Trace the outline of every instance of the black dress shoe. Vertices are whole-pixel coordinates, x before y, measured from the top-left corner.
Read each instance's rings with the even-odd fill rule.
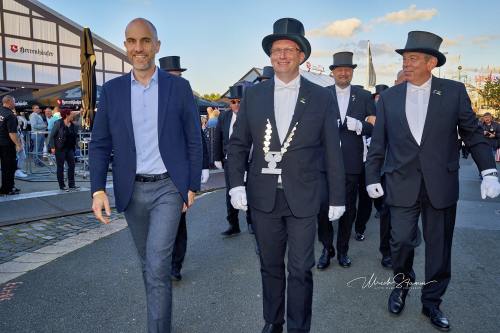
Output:
[[[230,226],[227,230],[221,233],[222,236],[229,237],[234,236],[240,233],[241,232],[239,228],[234,227]]]
[[[405,300],[410,289],[406,288],[394,288],[390,295],[388,302],[388,308],[389,312],[393,314],[398,315],[402,312],[405,306]]]
[[[278,324],[272,324],[266,323],[262,331],[262,333],[282,333],[283,331],[283,326]]]
[[[350,258],[346,255],[339,255],[338,258],[339,265],[345,268],[347,268],[351,266],[351,262]]]
[[[360,241],[364,241],[365,239],[365,238],[364,234],[360,233],[356,233],[355,238],[355,240]]]
[[[171,272],[171,280],[174,281],[180,281],[182,280],[182,276],[180,272],[180,269],[172,267]]]
[[[426,316],[430,318],[430,321],[433,326],[439,330],[444,331],[449,331],[450,329],[449,321],[448,320],[440,310],[438,306],[432,307],[427,307],[423,306],[422,311],[422,313]]]
[[[323,270],[329,267],[330,263],[330,259],[334,257],[335,255],[335,251],[333,247],[329,249],[325,248],[323,248],[322,253],[318,261],[317,268],[317,269],[322,270]]]
[[[247,223],[248,229],[249,234],[253,234],[252,235],[256,233],[254,232],[252,224],[249,223],[248,225]]]
[[[391,256],[384,256],[381,261],[381,265],[385,268],[390,269],[392,269],[392,260]]]

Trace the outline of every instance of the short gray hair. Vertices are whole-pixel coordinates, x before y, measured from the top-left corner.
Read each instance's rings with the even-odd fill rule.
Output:
[[[2,104],[4,104],[8,102],[16,103],[15,102],[15,98],[13,96],[9,95],[5,95],[2,99]]]

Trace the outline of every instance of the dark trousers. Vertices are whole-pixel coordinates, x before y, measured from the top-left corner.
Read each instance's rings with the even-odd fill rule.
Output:
[[[60,188],[65,188],[64,175],[64,163],[66,162],[68,166],[67,174],[68,178],[68,183],[69,187],[75,187],[75,165],[74,150],[70,149],[65,149],[61,150],[56,150],[55,154],[56,160],[56,166],[57,166],[56,170],[58,183]]]
[[[239,222],[238,218],[239,210],[235,209],[232,205],[231,202],[231,198],[229,194],[229,190],[231,189],[229,183],[228,170],[227,172],[228,167],[227,160],[224,164],[224,172],[226,187],[226,202],[227,216],[226,218],[230,226],[234,228],[239,229]]]
[[[358,208],[355,221],[355,229],[356,233],[364,234],[366,229],[366,225],[370,218],[372,210],[372,200],[369,196],[366,190],[365,171],[363,166],[362,173],[359,178],[358,199]]]
[[[419,216],[422,217],[423,234],[425,242],[425,280],[426,284],[422,289],[421,300],[424,306],[432,306],[439,305],[449,283],[451,275],[451,252],[456,213],[456,204],[444,209],[436,209],[431,204],[424,183],[422,183],[418,199],[412,207],[399,207],[391,206],[390,210],[392,226],[391,237],[391,248],[394,273],[396,282],[400,282],[403,277],[415,281],[415,275],[413,268],[414,250],[421,242],[421,235],[418,225]]]
[[[324,248],[333,249],[333,244],[334,232],[332,223],[328,217],[329,205],[328,186],[326,176],[327,175],[323,174],[323,178],[321,184],[321,198],[320,211],[318,215],[318,240],[322,243]]]
[[[1,171],[2,173],[1,177],[2,183],[0,189],[0,194],[6,194],[12,191],[14,186],[14,180],[15,172],[17,167],[16,160],[16,150],[14,144],[10,145],[0,145],[0,155]]]
[[[391,216],[389,207],[382,200],[380,208],[380,241],[379,250],[383,257],[391,256],[390,240],[391,238]]]
[[[176,269],[180,271],[184,260],[187,248],[187,233],[186,216],[186,212],[182,212],[179,222],[179,225],[173,249],[172,258],[172,269]]]
[[[257,241],[260,249],[260,256],[263,293],[263,310],[265,322],[273,324],[284,324],[285,294],[286,289],[287,313],[287,326],[288,332],[309,332],[311,323],[313,284],[312,274],[311,270],[314,265],[314,243],[317,215],[305,218],[298,218],[293,216],[289,208],[283,190],[277,190],[275,206],[272,212],[266,213],[253,208],[252,212],[253,224]],[[288,277],[286,283],[284,258],[288,246],[288,259],[287,263]]]
[[[337,237],[337,252],[340,254],[347,254],[349,247],[349,241],[351,236],[352,228],[354,222],[356,217],[356,204],[361,176],[361,174],[346,174],[346,211],[339,220],[339,227]]]

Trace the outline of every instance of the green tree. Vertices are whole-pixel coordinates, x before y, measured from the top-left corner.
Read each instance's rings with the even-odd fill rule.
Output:
[[[205,99],[213,101],[219,100],[221,97],[221,95],[217,93],[211,93],[209,94],[204,94],[202,97]]]
[[[490,80],[486,81],[486,82],[483,89],[479,91],[480,95],[485,99],[487,106],[496,110],[500,110],[500,82],[499,78],[494,80]]]

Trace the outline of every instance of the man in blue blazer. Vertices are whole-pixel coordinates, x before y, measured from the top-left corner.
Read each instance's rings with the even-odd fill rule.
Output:
[[[457,144],[458,132],[469,148],[483,178],[481,189],[482,198],[499,196],[500,190],[497,173],[491,151],[480,130],[464,85],[460,82],[433,77],[431,71],[445,63],[446,57],[438,50],[443,38],[431,33],[422,31],[411,31],[405,48],[396,50],[403,58],[403,68],[406,81],[382,92],[377,103],[377,116],[366,164],[367,193],[373,198],[381,197],[384,193],[381,183],[381,173],[385,178],[385,203],[389,206],[391,218],[391,249],[395,286],[388,300],[388,311],[396,316],[403,311],[407,294],[416,278],[413,270],[414,250],[422,241],[417,221],[421,215],[425,248],[425,284],[422,288],[421,300],[423,305],[422,312],[438,330],[446,331],[450,329],[449,321],[439,307],[451,277],[451,251],[459,188],[459,148]]]
[[[170,273],[173,247],[182,211],[193,205],[195,192],[199,190],[202,161],[202,151],[199,118],[192,91],[188,81],[161,71],[155,65],[155,56],[160,47],[156,29],[151,22],[137,17],[127,25],[124,44],[133,69],[130,73],[109,81],[104,84],[98,111],[95,118],[89,152],[89,160],[94,214],[103,223],[109,223],[110,208],[105,189],[108,166],[113,153],[113,181],[116,206],[119,212],[123,210],[140,258],[146,290],[148,326],[148,332],[171,332],[171,305],[172,299]],[[107,216],[102,216],[102,208],[106,211]]]

